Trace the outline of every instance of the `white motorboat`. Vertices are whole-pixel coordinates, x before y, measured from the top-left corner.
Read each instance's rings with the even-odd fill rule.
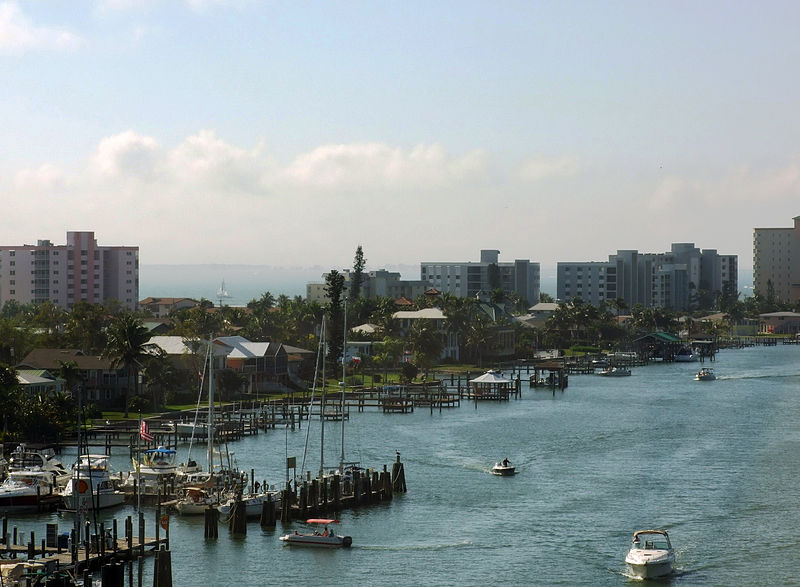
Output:
[[[245,508],[245,517],[250,518],[258,517],[261,515],[264,503],[271,503],[275,509],[280,509],[280,491],[274,490],[264,491],[247,495],[247,494],[241,496],[240,500]],[[226,516],[231,515],[236,501],[236,497],[231,497],[219,505],[218,509],[221,515]]]
[[[620,367],[609,367],[605,369],[598,372],[597,374],[601,376],[608,377],[622,377],[631,375],[631,370],[626,367],[618,366]]]
[[[631,576],[638,579],[646,579],[666,576],[672,573],[675,560],[675,555],[667,531],[663,530],[643,530],[634,533],[632,544],[625,560]]]
[[[703,368],[695,375],[694,379],[697,381],[712,381],[716,379],[716,376],[711,368]]]
[[[125,493],[117,488],[113,479],[108,456],[87,454],[80,456],[73,468],[72,478],[62,493],[66,508],[70,510],[82,509],[103,509],[120,505],[125,501]]]
[[[50,473],[52,477],[52,484],[58,487],[64,487],[70,478],[70,473],[64,465],[55,457],[55,452],[52,448],[48,448],[40,450],[31,449],[24,443],[17,446],[11,454],[7,465],[8,473],[26,471],[42,471]]]
[[[175,508],[180,515],[202,515],[208,508],[218,508],[223,499],[220,494],[204,487],[194,486],[185,486],[179,493],[178,497],[175,502]],[[225,497],[226,501],[230,496]]]
[[[677,362],[693,362],[697,360],[697,355],[693,352],[691,348],[687,347],[681,347],[674,356],[674,360]]]
[[[57,489],[53,473],[49,471],[37,470],[20,470],[18,471],[10,471],[7,477],[0,487],[0,513],[7,514],[16,514],[40,512],[54,509],[62,503],[62,498]]]
[[[498,462],[491,468],[491,473],[498,476],[511,476],[515,474],[515,466],[506,458],[502,462]]]
[[[349,548],[352,544],[352,537],[337,535],[332,529],[328,530],[328,526],[339,522],[334,519],[308,519],[306,523],[325,525],[323,532],[315,531],[309,534],[298,533],[296,530],[293,534],[287,534],[280,537],[281,541],[288,545],[335,548]]]

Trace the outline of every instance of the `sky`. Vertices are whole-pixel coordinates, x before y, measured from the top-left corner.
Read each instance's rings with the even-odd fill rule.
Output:
[[[0,1],[0,234],[3,244],[33,244],[40,238],[63,244],[67,230],[93,230],[100,245],[139,245],[141,264],[227,263],[344,268],[352,265],[356,246],[362,245],[368,268],[436,261],[478,261],[480,249],[499,249],[501,262],[527,258],[553,269],[557,261],[603,261],[620,248],[663,253],[676,241],[738,255],[740,268],[751,268],[753,227],[789,227],[800,212],[800,99],[799,2],[568,1],[516,2],[170,0]]]

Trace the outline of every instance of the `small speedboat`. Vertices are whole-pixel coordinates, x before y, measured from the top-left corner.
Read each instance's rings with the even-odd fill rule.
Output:
[[[693,362],[697,360],[697,355],[693,352],[691,348],[683,346],[677,351],[674,356],[674,361],[679,362]]]
[[[628,567],[631,576],[638,579],[646,579],[666,576],[673,572],[675,556],[667,531],[663,530],[643,530],[634,533],[631,547],[627,554],[625,561]]]
[[[503,460],[505,461],[495,463],[491,470],[492,474],[500,476],[511,476],[515,474],[515,466],[507,459]]]
[[[713,369],[709,368],[703,368],[695,375],[694,379],[697,381],[712,381],[716,379]]]
[[[605,369],[598,372],[598,375],[606,377],[622,377],[631,375],[631,370],[626,367],[609,367]]]
[[[308,519],[305,523],[325,525],[323,532],[315,531],[309,534],[300,533],[296,531],[292,534],[287,534],[280,537],[281,541],[288,545],[317,547],[340,548],[349,548],[352,544],[352,537],[337,535],[332,529],[328,530],[328,525],[339,523],[336,519]]]

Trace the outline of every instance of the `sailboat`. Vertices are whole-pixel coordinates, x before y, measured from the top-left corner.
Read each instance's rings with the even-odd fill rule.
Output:
[[[224,468],[220,453],[214,449],[214,395],[215,389],[213,337],[209,342],[209,347],[207,352],[209,371],[208,400],[207,471],[188,474],[185,479],[186,483],[175,503],[175,507],[180,515],[195,515],[202,514],[208,507],[217,507],[222,501],[241,489],[246,479],[246,475],[232,470],[230,466]],[[219,455],[217,469],[215,471],[215,455]]]

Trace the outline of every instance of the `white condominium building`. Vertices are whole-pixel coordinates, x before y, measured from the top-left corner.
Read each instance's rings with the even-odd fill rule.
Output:
[[[139,248],[131,246],[98,246],[93,232],[67,232],[67,244],[55,245],[48,240],[39,240],[36,245],[0,245],[0,306],[11,299],[21,304],[40,303],[48,300],[65,309],[70,309],[76,302],[103,303],[116,300],[125,308],[133,310],[137,308],[139,288]]]
[[[772,295],[776,301],[793,302],[800,300],[800,216],[793,218],[794,226],[790,228],[755,228],[753,242],[753,278],[754,292],[765,298]]]
[[[540,264],[525,260],[516,260],[512,262],[499,262],[499,250],[480,250],[480,262],[421,262],[421,279],[440,291],[462,297],[474,297],[481,293],[488,295],[494,290],[499,288],[508,293],[514,293],[531,305],[538,302],[540,290]]]
[[[735,293],[738,286],[738,258],[734,255],[718,255],[715,249],[700,250],[691,243],[673,243],[668,253],[640,253],[635,250],[620,250],[614,255],[610,255],[608,262],[558,262],[557,267],[557,297],[564,301],[578,296],[584,301],[596,305],[619,298],[623,299],[629,308],[637,304],[647,307],[660,307],[678,310],[686,310],[695,306],[708,305],[715,297],[729,289]]]

